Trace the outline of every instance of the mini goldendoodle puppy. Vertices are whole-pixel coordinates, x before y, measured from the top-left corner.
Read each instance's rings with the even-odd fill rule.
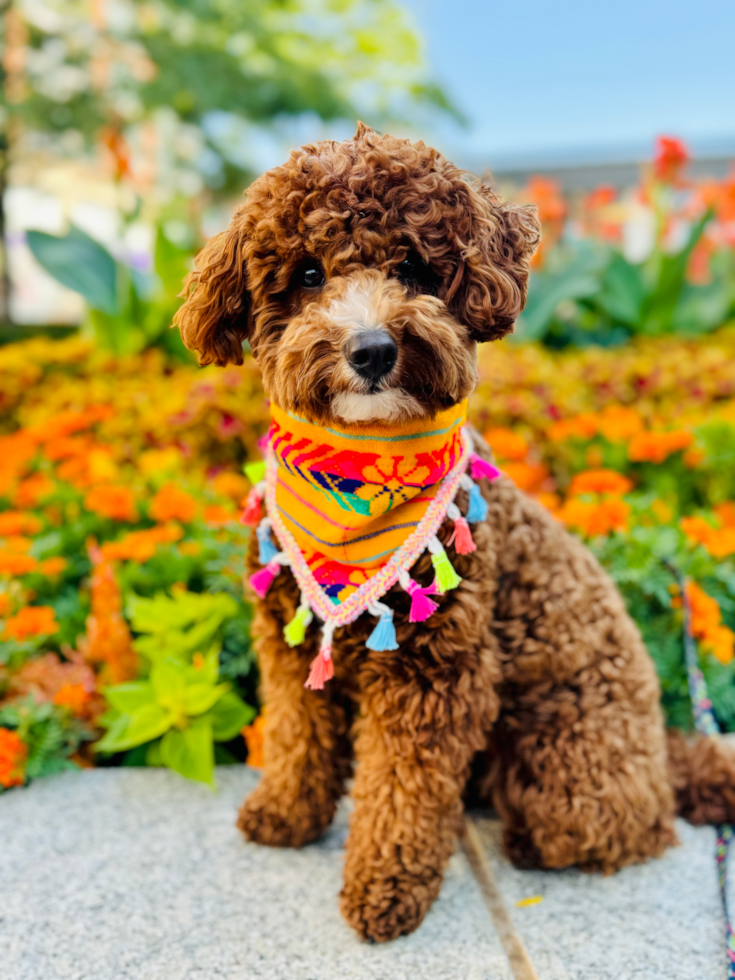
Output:
[[[353,140],[307,145],[253,183],[227,230],[208,242],[188,279],[176,324],[203,364],[241,363],[247,339],[274,408],[263,521],[258,498],[248,564],[259,599],[253,630],[267,707],[264,779],[240,809],[239,826],[249,839],[270,846],[302,846],[325,832],[356,761],[341,910],[362,937],[384,941],[417,928],[439,891],[446,863],[455,846],[466,791],[491,802],[503,820],[506,852],[517,865],[561,868],[572,865],[609,872],[656,855],[675,842],[674,817],[678,812],[699,823],[735,819],[735,758],[723,743],[665,733],[654,666],[611,581],[584,547],[503,475],[495,479],[489,449],[477,440],[468,476],[472,436],[464,425],[464,403],[476,383],[476,344],[506,335],[524,306],[530,259],[540,238],[534,210],[505,203],[426,145],[384,136],[360,125]],[[371,590],[358,615],[346,616],[352,601]]]

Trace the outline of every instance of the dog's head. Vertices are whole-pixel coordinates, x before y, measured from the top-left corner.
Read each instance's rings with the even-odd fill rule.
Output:
[[[361,125],[352,141],[311,144],[293,152],[288,162],[255,180],[227,230],[210,240],[198,257],[182,294],[187,298],[175,317],[186,346],[198,352],[201,364],[243,363],[242,342],[247,339],[262,372],[266,392],[282,409],[295,410],[320,424],[335,419],[348,423],[430,416],[469,395],[476,381],[475,343],[505,336],[525,303],[529,263],[540,236],[534,209],[504,203],[426,145],[381,135]]]

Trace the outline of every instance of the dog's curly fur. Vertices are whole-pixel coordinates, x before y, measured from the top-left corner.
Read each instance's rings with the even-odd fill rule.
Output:
[[[264,779],[240,810],[239,825],[249,839],[274,846],[300,846],[316,839],[329,825],[355,759],[354,802],[341,900],[344,917],[364,937],[383,942],[417,927],[436,896],[460,826],[464,795],[491,801],[503,820],[506,852],[518,865],[610,871],[660,854],[675,841],[674,818],[678,811],[696,823],[735,819],[735,756],[726,744],[665,732],[655,670],[617,591],[591,554],[505,477],[482,486],[490,515],[474,532],[477,552],[452,558],[463,584],[445,597],[428,623],[408,624],[409,597],[398,588],[390,593],[400,649],[373,653],[364,646],[372,624],[360,620],[335,635],[335,679],[320,693],[304,689],[317,635],[295,650],[285,644],[281,631],[298,606],[298,588],[288,571],[282,571],[257,609],[253,630],[267,706]],[[360,126],[353,141],[306,146],[254,183],[227,231],[208,242],[190,275],[177,319],[186,345],[199,351],[201,363],[242,362],[242,341],[248,339],[270,395],[284,409],[297,409],[315,421],[360,420],[373,405],[378,417],[429,416],[469,394],[475,381],[475,342],[504,336],[524,305],[530,258],[540,238],[534,211],[502,202],[424,144],[398,140]],[[377,388],[367,388],[350,368],[348,354],[356,330],[386,329],[399,347],[396,366]],[[411,573],[424,585],[432,579],[430,559],[424,554]],[[325,282],[316,288],[303,285],[303,265],[322,270]],[[424,263],[418,280],[400,275],[407,256]],[[258,567],[254,542],[247,559],[251,571]]]

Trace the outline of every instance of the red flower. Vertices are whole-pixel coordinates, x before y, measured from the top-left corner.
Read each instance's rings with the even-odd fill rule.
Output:
[[[658,180],[665,183],[676,183],[679,178],[684,167],[691,157],[684,143],[678,138],[662,136],[657,138],[654,161],[654,171]]]

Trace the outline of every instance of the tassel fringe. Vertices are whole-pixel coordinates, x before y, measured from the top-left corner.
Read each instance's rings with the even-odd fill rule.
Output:
[[[249,583],[251,587],[256,594],[261,599],[265,597],[273,581],[278,574],[281,568],[280,562],[275,557],[266,566],[251,575],[249,579]]]
[[[331,645],[321,649],[310,665],[310,672],[304,687],[313,690],[323,690],[327,681],[331,679],[334,675],[334,671]]]
[[[379,617],[378,622],[366,642],[366,647],[376,652],[394,650],[399,648],[396,638],[394,623],[394,614],[392,609],[386,605],[378,602],[369,607],[367,611],[372,615]]]
[[[435,583],[436,588],[441,594],[456,588],[460,584],[462,580],[453,567],[441,543],[438,538],[434,537],[430,541],[428,546],[430,553],[436,576]]]
[[[428,587],[422,587],[405,572],[401,572],[399,579],[400,584],[411,597],[411,605],[409,613],[409,622],[413,623],[426,621],[438,608],[438,604],[432,601],[428,596],[437,594],[438,590],[435,583]]]
[[[278,550],[273,543],[271,532],[271,526],[269,518],[265,517],[259,522],[256,532],[259,545],[259,560],[261,564],[266,565],[276,557]]]
[[[298,646],[304,642],[306,634],[306,629],[313,620],[313,614],[308,604],[303,599],[293,619],[284,626],[284,637],[287,643],[290,647],[294,647]]]
[[[476,453],[471,455],[470,460],[470,474],[473,480],[485,478],[491,481],[500,476],[501,471],[491,463],[483,459]]]
[[[469,554],[476,551],[477,547],[474,541],[466,518],[462,516],[460,511],[455,503],[450,503],[447,509],[447,517],[454,522],[454,530],[448,542],[449,546],[453,544],[457,554],[462,555]]]
[[[254,527],[259,524],[262,518],[262,499],[264,491],[264,487],[260,484],[255,486],[250,490],[246,499],[245,508],[240,518],[240,523],[250,527]]]

